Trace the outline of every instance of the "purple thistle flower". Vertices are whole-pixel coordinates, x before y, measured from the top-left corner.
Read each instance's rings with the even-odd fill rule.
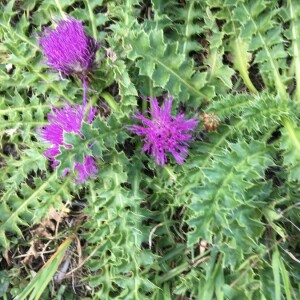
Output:
[[[160,107],[156,98],[149,98],[151,105],[150,115],[153,118],[149,119],[147,118],[139,112],[131,118],[140,120],[143,125],[134,125],[130,127],[131,131],[140,136],[144,136],[143,141],[145,144],[142,149],[142,151],[146,152],[155,158],[156,164],[157,164],[163,167],[167,160],[167,153],[172,154],[178,164],[182,164],[188,152],[188,143],[193,140],[191,133],[187,133],[197,127],[198,122],[196,118],[186,120],[184,114],[180,113],[175,117],[171,116],[171,111],[173,99],[172,97],[168,97],[164,102],[162,106]]]
[[[47,58],[47,65],[66,75],[77,74],[83,79],[96,67],[95,54],[99,47],[99,45],[94,38],[87,36],[81,22],[70,17],[66,20],[60,20],[55,30],[45,29],[40,40],[40,44],[44,53]]]
[[[52,108],[52,114],[48,114],[49,125],[40,128],[40,138],[52,145],[44,153],[45,157],[52,161],[52,167],[56,167],[59,163],[55,158],[60,152],[59,146],[63,146],[67,148],[71,148],[71,146],[65,143],[63,137],[64,132],[75,133],[82,136],[80,131],[84,118],[89,123],[91,123],[96,113],[96,108],[92,107],[88,110],[86,117],[85,114],[85,105],[81,105],[77,104],[73,105],[67,104],[61,108]],[[74,161],[74,171],[78,171],[77,183],[82,183],[89,177],[94,177],[98,170],[96,162],[92,156],[85,156],[83,164]],[[63,176],[66,176],[70,169],[66,169]]]

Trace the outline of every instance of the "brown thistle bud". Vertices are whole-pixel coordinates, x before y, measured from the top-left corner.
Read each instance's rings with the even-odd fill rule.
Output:
[[[216,114],[211,112],[207,113],[205,112],[199,116],[201,120],[202,119],[204,126],[205,130],[206,130],[209,132],[213,131],[217,132],[217,128],[220,124],[220,120]]]

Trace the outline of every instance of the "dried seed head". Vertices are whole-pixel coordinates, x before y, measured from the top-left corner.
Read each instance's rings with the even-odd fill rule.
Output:
[[[209,132],[213,131],[217,132],[217,129],[220,124],[220,120],[216,114],[214,113],[208,112],[210,113],[204,113],[200,115],[200,119],[202,119],[205,129],[206,130]]]

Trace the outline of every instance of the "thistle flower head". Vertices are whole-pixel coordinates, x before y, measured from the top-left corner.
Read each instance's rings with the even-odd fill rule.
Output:
[[[60,145],[69,148],[72,147],[64,142],[64,132],[75,133],[82,136],[81,132],[80,132],[83,120],[85,120],[89,123],[91,123],[96,113],[96,108],[91,107],[85,116],[85,105],[70,105],[68,102],[64,107],[58,108],[53,108],[51,114],[48,114],[48,118],[49,124],[41,128],[39,135],[43,140],[51,145],[44,153],[45,157],[52,161],[52,167],[56,167],[59,163],[55,158],[60,152]],[[74,161],[74,171],[78,171],[78,179],[77,183],[83,183],[88,177],[93,176],[97,173],[98,169],[93,157],[91,156],[85,156],[83,164]],[[63,174],[66,175],[70,170],[66,169]]]
[[[78,75],[82,78],[86,77],[96,66],[95,58],[95,54],[99,47],[99,44],[91,37],[86,34],[84,30],[81,22],[69,17],[68,19],[59,21],[55,30],[45,29],[40,40],[41,47],[47,59],[47,64],[54,69],[66,75]]]
[[[191,140],[193,140],[192,136],[189,132],[195,129],[198,123],[196,118],[194,118],[187,120],[182,112],[175,117],[171,116],[171,111],[173,99],[172,97],[168,97],[160,107],[156,98],[149,98],[151,106],[150,114],[152,119],[149,119],[140,113],[138,113],[132,117],[141,121],[143,125],[134,125],[130,127],[131,131],[140,136],[144,136],[143,141],[145,144],[142,149],[142,151],[146,152],[155,158],[156,164],[157,164],[163,167],[167,160],[167,154],[170,153],[174,157],[178,164],[182,164],[188,152],[188,145]]]

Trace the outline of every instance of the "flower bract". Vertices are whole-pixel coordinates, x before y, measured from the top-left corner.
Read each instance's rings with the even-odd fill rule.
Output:
[[[151,118],[147,118],[143,114],[138,113],[132,117],[141,121],[143,125],[132,125],[130,128],[131,131],[140,136],[143,136],[143,141],[145,144],[141,150],[154,157],[157,164],[163,167],[168,160],[167,155],[168,153],[172,155],[178,164],[182,164],[188,152],[189,142],[193,140],[191,132],[193,130],[197,127],[198,122],[196,118],[186,119],[183,113],[179,113],[176,117],[171,116],[171,111],[173,100],[172,96],[164,99],[164,103],[160,107],[156,98],[149,98],[151,106],[150,113]]]

